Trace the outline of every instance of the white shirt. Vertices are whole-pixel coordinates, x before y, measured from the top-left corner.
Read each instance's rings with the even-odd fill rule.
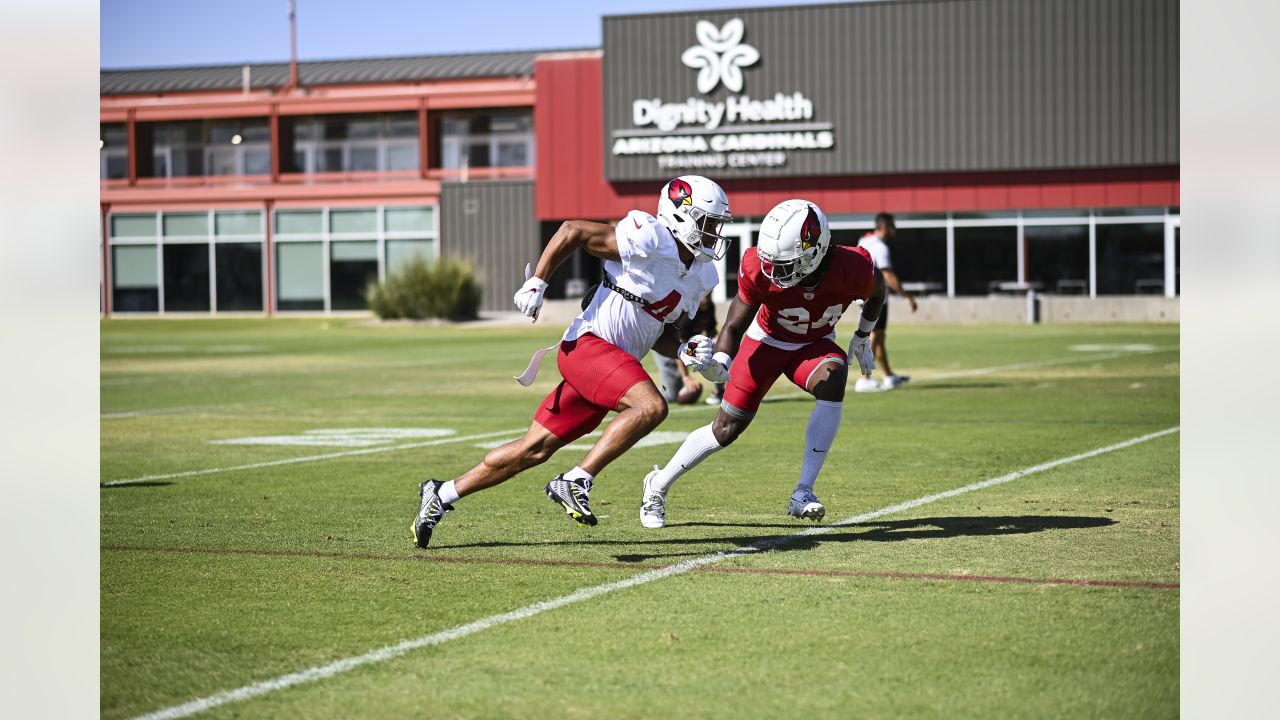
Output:
[[[644,307],[603,286],[598,289],[588,307],[570,323],[562,339],[573,340],[589,332],[640,359],[651,349],[661,335],[665,324],[675,323],[685,315],[695,315],[701,299],[718,284],[719,279],[714,264],[695,260],[688,268],[680,257],[677,241],[652,215],[634,209],[618,225],[615,232],[621,261],[604,261],[604,270],[615,285],[647,300],[649,305]]]
[[[875,234],[868,234],[860,239],[858,246],[867,249],[871,256],[876,268],[881,270],[892,267],[890,256],[890,251],[888,246],[881,237]]]

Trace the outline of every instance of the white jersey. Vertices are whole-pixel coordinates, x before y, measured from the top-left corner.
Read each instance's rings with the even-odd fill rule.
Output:
[[[714,265],[696,260],[687,268],[680,256],[677,242],[668,230],[647,213],[633,209],[618,225],[615,232],[621,261],[604,261],[604,271],[615,285],[649,301],[647,306],[642,306],[603,286],[599,287],[587,308],[571,322],[562,338],[572,340],[590,332],[640,360],[651,349],[661,335],[665,324],[675,323],[685,315],[695,315],[701,299],[717,285],[719,279]]]
[[[877,269],[881,270],[892,267],[889,247],[885,241],[873,232],[862,237],[857,246],[867,249]]]

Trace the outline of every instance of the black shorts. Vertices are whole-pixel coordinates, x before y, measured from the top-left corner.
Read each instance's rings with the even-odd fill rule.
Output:
[[[875,331],[883,331],[886,329],[888,316],[889,303],[887,298],[882,307],[882,311],[878,319],[874,328]]]

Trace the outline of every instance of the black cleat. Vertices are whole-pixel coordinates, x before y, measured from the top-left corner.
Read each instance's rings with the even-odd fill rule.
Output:
[[[441,501],[438,492],[444,482],[432,479],[420,483],[419,492],[421,499],[420,510],[411,527],[413,531],[415,544],[419,548],[428,548],[434,527],[441,521],[446,513],[453,510],[453,506]]]
[[[555,477],[545,488],[546,495],[554,502],[563,508],[577,523],[588,526],[596,526],[598,521],[596,517],[589,508],[589,494],[591,487],[591,480],[566,480],[561,473]]]

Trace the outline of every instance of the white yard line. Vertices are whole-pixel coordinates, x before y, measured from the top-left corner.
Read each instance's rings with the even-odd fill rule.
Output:
[[[1082,453],[1054,460],[993,478],[886,507],[829,525],[815,527],[799,532],[766,540],[732,551],[715,553],[681,562],[664,568],[644,572],[620,581],[584,588],[560,597],[531,604],[506,613],[491,616],[425,636],[320,666],[313,667],[236,689],[222,692],[140,716],[134,720],[169,720],[186,717],[226,704],[252,698],[300,684],[330,677],[358,667],[384,662],[420,648],[437,645],[491,628],[612,592],[682,574],[703,566],[784,545],[800,538],[825,534],[839,528],[862,523],[886,515],[908,510],[940,500],[1010,482],[1029,475],[1125,448],[1177,432],[1178,426]]]
[[[410,449],[475,440],[516,433],[523,433],[526,429],[516,429],[464,436],[384,447],[337,452],[219,468],[212,468],[146,476],[104,482],[101,486],[112,486],[133,484],[151,481],[252,469],[291,464]]]

